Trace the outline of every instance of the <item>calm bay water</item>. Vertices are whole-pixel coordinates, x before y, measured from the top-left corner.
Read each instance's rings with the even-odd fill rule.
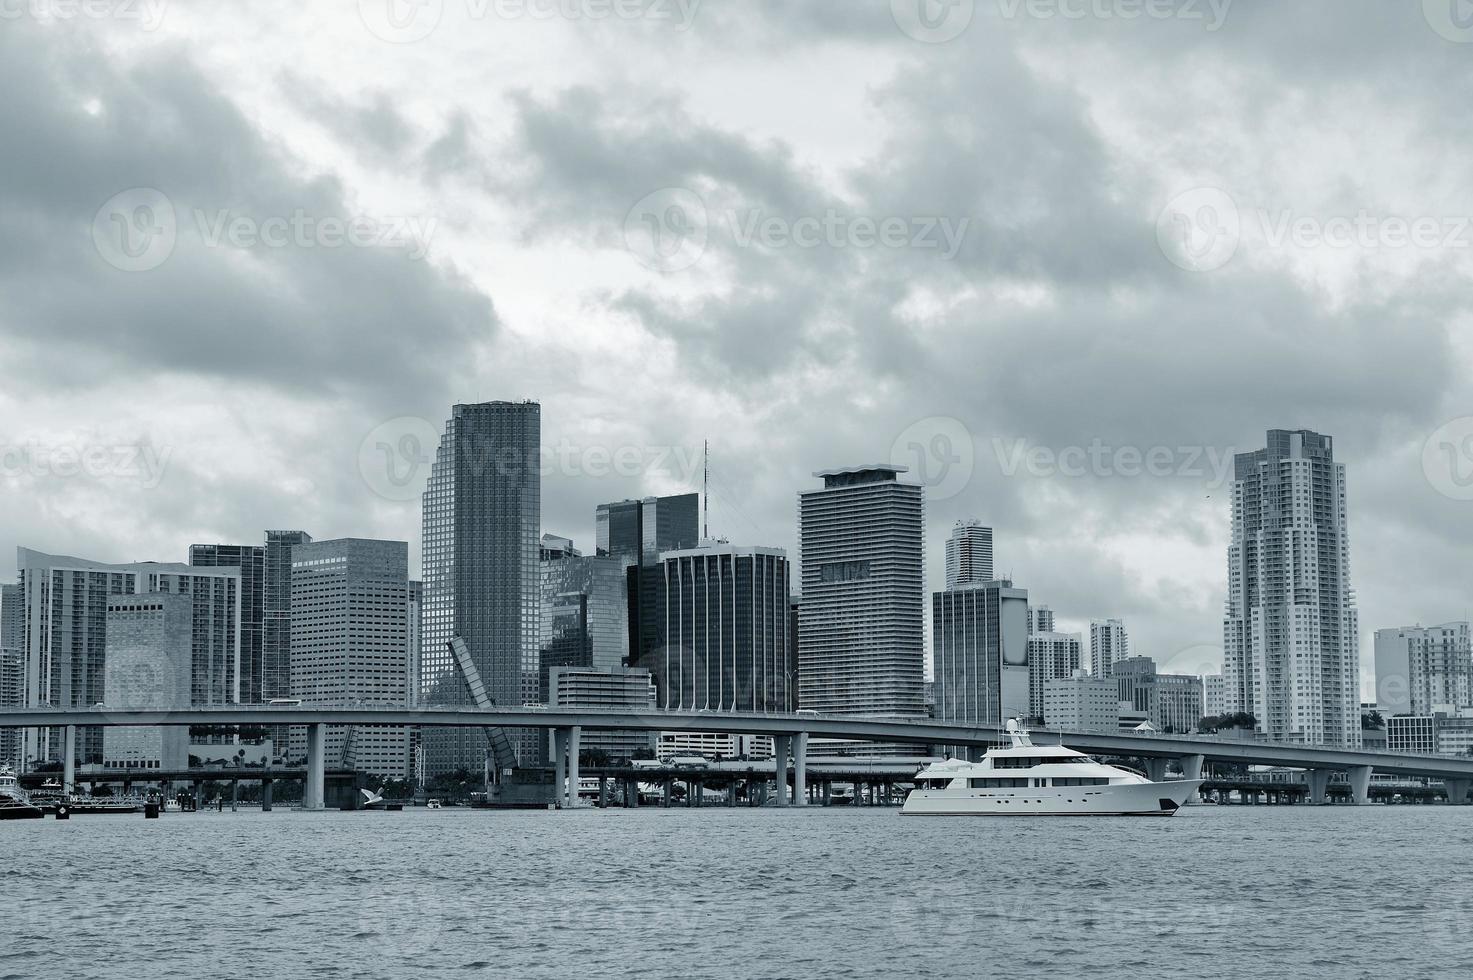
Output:
[[[1086,976],[1091,977],[1470,977],[1473,968],[1473,807],[1193,807],[1170,819],[903,818],[890,809],[734,809],[547,812],[407,811],[400,813],[209,813],[0,823],[8,870],[0,900],[0,980],[41,978],[409,976],[658,977]]]

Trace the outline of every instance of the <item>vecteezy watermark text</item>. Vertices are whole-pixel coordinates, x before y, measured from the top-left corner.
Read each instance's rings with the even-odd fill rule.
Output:
[[[539,21],[558,19],[577,22],[642,21],[673,24],[673,30],[684,31],[692,25],[702,0],[460,0],[464,21],[477,22],[493,19],[504,21],[530,20]],[[360,19],[369,32],[383,41],[399,44],[413,43],[425,39],[438,28],[445,14],[447,0],[357,0]]]
[[[1009,440],[994,438],[992,447],[1003,476],[1012,477],[1021,474],[1033,477],[1175,477],[1191,479],[1206,479],[1211,487],[1225,486],[1232,478],[1234,448],[1224,450],[1207,446],[1153,446],[1145,448],[1130,445],[1112,446],[1097,438],[1088,445],[1057,448],[1030,443],[1026,438]]]
[[[50,445],[32,440],[24,443],[0,444],[0,479],[14,479],[26,476],[70,478],[75,477],[136,481],[146,489],[155,489],[162,481],[173,448],[146,444],[117,445],[99,444],[70,444]]]
[[[1205,31],[1214,32],[1223,27],[1234,0],[997,0],[998,9],[1004,19],[1016,19],[1021,16],[1045,20],[1053,19],[1074,20],[1113,20],[1132,21],[1140,19],[1156,20],[1203,21]]]
[[[316,213],[300,207],[288,213],[272,215],[244,214],[228,208],[209,210],[197,208],[191,210],[196,237],[207,248],[265,249],[372,248],[401,251],[414,261],[426,257],[440,219],[432,215],[383,216]],[[92,227],[94,246],[106,262],[123,271],[135,272],[156,269],[170,258],[179,242],[181,218],[171,198],[155,188],[130,188],[111,197],[95,214]]]
[[[40,21],[101,20],[137,21],[144,31],[152,32],[162,24],[169,0],[0,0],[0,21],[17,20],[28,17]]]
[[[962,246],[972,219],[935,215],[876,215],[849,213],[833,207],[809,214],[775,214],[759,208],[726,209],[716,227],[724,227],[735,247],[769,249],[913,249],[932,252],[947,260],[954,258]],[[686,187],[666,187],[640,198],[625,216],[623,231],[626,246],[644,265],[667,273],[693,266],[704,255],[713,222],[702,197]]]

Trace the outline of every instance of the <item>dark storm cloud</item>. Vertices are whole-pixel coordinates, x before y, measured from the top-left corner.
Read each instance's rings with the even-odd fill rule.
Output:
[[[124,67],[86,46],[82,35],[40,30],[9,21],[0,37],[0,132],[7,134],[6,179],[1,183],[0,314],[10,358],[38,370],[12,373],[13,383],[85,384],[118,369],[175,370],[263,383],[300,392],[308,390],[372,398],[387,385],[423,387],[444,373],[454,350],[491,336],[497,325],[489,299],[426,260],[413,258],[418,236],[433,244],[434,215],[362,215],[335,178],[302,176],[193,68],[182,50]],[[178,240],[162,263],[143,272],[115,269],[92,238],[94,216],[111,197],[130,188],[156,188],[172,205]],[[358,217],[377,222],[354,246],[321,231]],[[307,221],[304,237],[291,230],[283,248],[268,245],[266,222]],[[257,239],[231,239],[228,222],[239,219],[263,234]],[[96,116],[83,106],[95,98]]]

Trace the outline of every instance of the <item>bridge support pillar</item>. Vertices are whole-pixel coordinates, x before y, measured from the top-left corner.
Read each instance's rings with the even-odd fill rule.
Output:
[[[232,779],[231,784],[231,806],[232,812],[238,812],[239,784],[239,779]]]
[[[273,808],[273,781],[269,776],[262,779],[261,787],[262,812],[271,812]]]
[[[788,790],[787,781],[788,761],[791,737],[784,735],[774,735],[774,751],[776,802],[778,806],[788,806]]]
[[[303,808],[307,810],[323,810],[325,801],[325,724],[318,723],[307,725],[307,775],[304,790]]]
[[[1473,780],[1465,779],[1444,779],[1443,783],[1447,794],[1447,800],[1450,805],[1466,805],[1470,786],[1473,785]]]
[[[1311,804],[1319,805],[1327,803],[1327,792],[1330,772],[1326,770],[1307,770],[1306,775],[1309,800]]]
[[[666,778],[663,782],[663,795],[662,806],[667,809],[671,806],[673,790],[673,779]]]
[[[1164,781],[1166,775],[1167,765],[1167,760],[1163,758],[1149,758],[1145,759],[1147,775],[1154,782],[1159,782]]]
[[[1349,769],[1349,774],[1352,798],[1352,802],[1356,805],[1365,805],[1369,800],[1369,786],[1372,773],[1372,766],[1356,766]]]
[[[63,768],[62,791],[64,797],[68,797],[74,793],[76,749],[76,726],[69,725],[64,727],[63,748]]]
[[[568,780],[565,801],[565,805],[569,808],[577,807],[579,800],[581,738],[581,726],[572,726],[567,732],[568,762]]]
[[[1180,762],[1184,778],[1188,780],[1201,780],[1203,771],[1205,759],[1204,755],[1189,755],[1181,758]],[[1192,793],[1189,799],[1201,799],[1200,786]]]
[[[798,732],[793,737],[792,743],[794,766],[794,775],[793,798],[795,805],[803,806],[808,804],[807,782],[806,775],[806,757],[808,738],[808,732]]]
[[[598,792],[599,808],[608,808],[608,776],[600,774],[599,779],[599,788]]]
[[[554,782],[553,799],[560,806],[565,805],[566,795],[567,767],[567,754],[569,738],[569,729],[563,728],[553,729],[553,746]]]

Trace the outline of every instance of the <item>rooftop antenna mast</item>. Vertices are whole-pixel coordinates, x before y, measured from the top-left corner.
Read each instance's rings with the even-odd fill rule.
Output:
[[[703,440],[703,501],[702,505],[703,515],[703,539],[709,540],[709,440]]]

